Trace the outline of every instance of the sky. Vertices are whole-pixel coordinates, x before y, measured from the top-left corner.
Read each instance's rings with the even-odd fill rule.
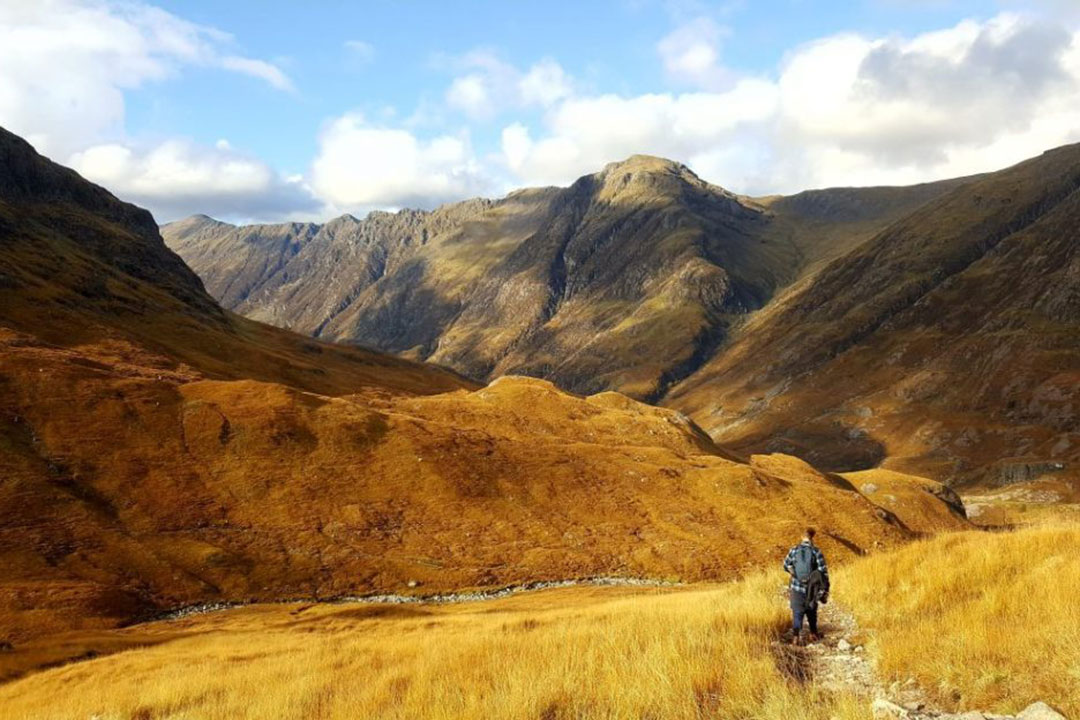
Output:
[[[360,216],[373,209],[424,208],[477,195],[495,197],[522,186],[563,185],[638,152],[684,162],[702,178],[738,193],[763,195],[830,186],[908,184],[998,169],[1080,137],[1080,3],[1074,0],[619,0],[504,2],[201,0],[148,2],[97,0],[0,0],[0,126],[25,137],[42,153],[153,212],[160,223],[199,213],[237,222],[329,219],[346,212]]]

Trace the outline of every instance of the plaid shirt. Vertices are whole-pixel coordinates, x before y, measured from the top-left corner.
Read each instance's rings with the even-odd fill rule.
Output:
[[[810,541],[804,539],[801,543],[790,550],[783,564],[784,571],[792,575],[789,586],[790,590],[799,593],[805,594],[807,589],[806,583],[798,580],[794,575],[794,569],[796,554],[801,546],[808,546],[812,549],[814,567],[822,572],[826,591],[828,590],[830,584],[826,562],[823,554],[818,547],[813,545]]]

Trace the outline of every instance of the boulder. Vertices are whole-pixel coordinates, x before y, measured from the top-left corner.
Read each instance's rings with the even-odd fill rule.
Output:
[[[1026,708],[1017,716],[1018,720],[1067,720],[1065,716],[1055,710],[1044,702],[1039,701],[1032,704]]]

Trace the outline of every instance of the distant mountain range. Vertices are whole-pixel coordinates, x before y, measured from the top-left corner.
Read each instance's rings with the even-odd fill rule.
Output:
[[[501,200],[472,200],[424,211],[374,212],[361,221],[347,215],[322,225],[296,223],[236,227],[200,215],[162,227],[164,240],[203,278],[209,291],[226,307],[257,319],[328,340],[355,343],[445,365],[481,382],[512,372],[546,378],[571,391],[587,393],[611,388],[652,402],[715,355],[737,325],[817,262],[843,252],[896,218],[959,183],[942,183],[888,192],[847,190],[808,193],[794,198],[757,200],[739,197],[701,180],[683,165],[657,158],[638,155],[565,187],[521,190]]]
[[[783,450],[837,471],[883,464],[956,482],[1005,482],[1050,473],[1071,475],[1080,456],[1075,390],[1080,380],[1076,210],[1080,147],[1065,147],[999,173],[907,187],[825,189],[784,197],[746,198],[704,182],[682,164],[639,155],[562,188],[523,189],[500,200],[471,200],[428,211],[374,212],[361,221],[347,215],[326,224],[235,226],[198,216],[162,227],[163,236],[225,306],[251,317],[325,339],[359,344],[448,366],[479,382],[510,373],[538,376],[579,394],[611,389],[688,412],[720,442],[743,452]]]

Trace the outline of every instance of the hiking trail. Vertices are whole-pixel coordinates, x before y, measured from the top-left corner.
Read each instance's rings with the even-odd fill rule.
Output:
[[[1068,720],[1042,701],[1034,703],[1016,715],[1004,715],[972,710],[952,714],[935,707],[913,678],[886,686],[877,675],[872,659],[862,642],[866,634],[860,630],[852,614],[834,602],[819,606],[819,629],[823,635],[822,641],[804,646],[793,645],[790,627],[772,647],[780,671],[800,684],[813,684],[830,693],[845,693],[864,698],[870,703],[874,718],[882,720]],[[787,604],[786,588],[782,597]]]

